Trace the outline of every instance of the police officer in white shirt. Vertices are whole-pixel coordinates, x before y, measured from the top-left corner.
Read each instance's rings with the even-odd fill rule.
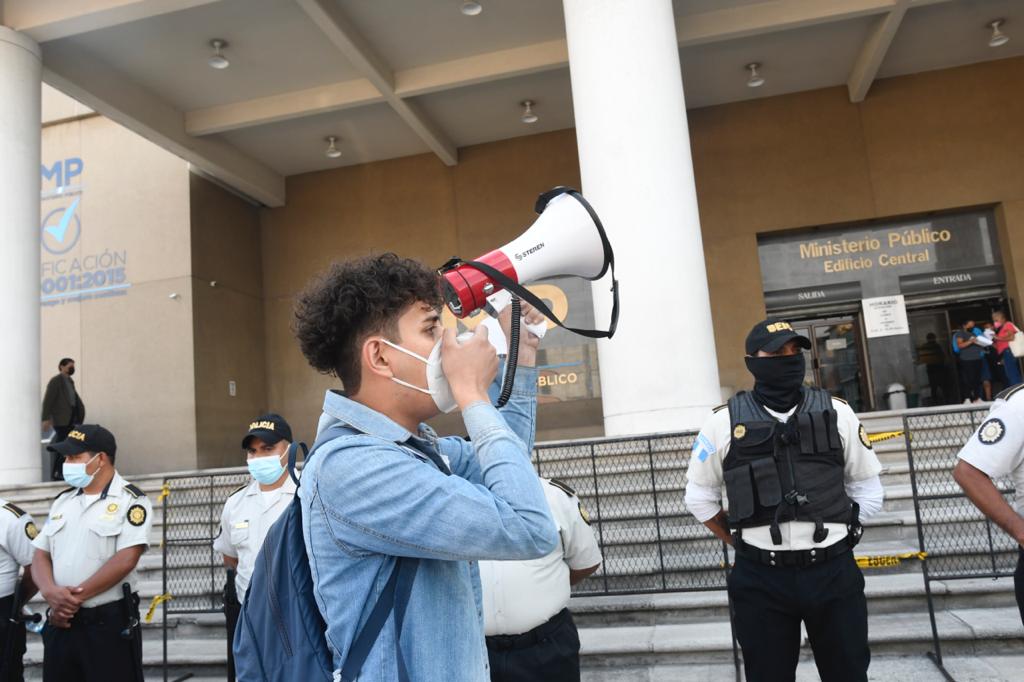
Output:
[[[32,516],[13,504],[0,499],[0,648],[0,682],[20,682],[23,678],[23,658],[26,644],[25,629],[21,621],[21,607],[35,594],[36,589],[31,577],[31,564],[34,551],[32,543],[38,532]],[[24,565],[25,572],[19,583],[19,572]]]
[[[235,571],[233,596],[229,585],[226,590],[225,607],[228,636],[228,679],[235,680],[232,644],[239,614],[259,551],[270,528],[294,498],[296,487],[287,470],[287,452],[292,440],[292,432],[289,425],[280,415],[271,413],[257,417],[251,424],[241,444],[247,458],[247,465],[253,480],[232,493],[225,503],[221,520],[220,532],[214,542],[214,549],[222,554],[225,565]]]
[[[739,393],[714,412],[697,437],[689,464],[685,501],[690,512],[720,538],[736,547],[736,562],[727,584],[734,605],[736,634],[743,651],[747,681],[795,679],[803,621],[823,681],[866,680],[870,656],[867,641],[867,616],[863,577],[851,552],[861,535],[861,522],[881,508],[884,494],[879,477],[881,467],[863,427],[848,404],[820,389],[803,386],[806,359],[801,349],[810,349],[810,343],[783,320],[767,319],[754,326],[746,340],[746,365],[756,380],[753,391]],[[720,506],[723,482],[728,496],[728,517]]]
[[[603,559],[587,513],[571,487],[555,479],[542,479],[547,500],[560,534],[560,546],[543,558],[530,561],[481,561],[479,565],[483,600],[484,622],[492,682],[570,682],[580,680],[578,634],[568,608],[571,588],[598,569]]]
[[[46,522],[33,543],[36,549],[32,565],[32,575],[50,609],[44,634],[43,682],[142,682],[142,648],[139,620],[136,565],[149,545],[152,505],[142,490],[123,479],[114,467],[117,447],[114,435],[100,425],[77,425],[65,440],[48,448],[64,458],[62,469],[65,482],[71,485],[54,500]]]
[[[998,393],[986,419],[972,435],[959,453],[953,477],[978,509],[1007,533],[1020,546],[1024,546],[1024,384],[1018,384]],[[1016,599],[1024,623],[1024,549],[1019,549],[1019,556],[1014,578]],[[1011,507],[991,479],[1010,476],[1015,489],[1015,500]]]

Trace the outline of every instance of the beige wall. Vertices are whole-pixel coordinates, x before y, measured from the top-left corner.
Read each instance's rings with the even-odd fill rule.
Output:
[[[71,271],[75,262],[92,264],[105,253],[125,255],[125,279],[131,284],[125,295],[81,301],[61,299],[59,305],[43,305],[40,374],[44,383],[56,373],[57,361],[64,355],[77,359],[76,383],[88,409],[87,421],[103,423],[113,431],[119,442],[118,468],[125,473],[194,467],[196,446],[193,371],[190,272],[188,171],[185,162],[108,120],[94,116],[43,128],[42,157],[45,167],[74,156],[83,160],[83,173],[71,182],[83,185],[82,194],[42,199],[42,215],[70,206],[76,196],[81,199],[75,213],[81,221],[81,235],[71,250],[59,256],[40,248],[44,279],[57,279],[60,270]],[[43,179],[43,192],[54,189],[56,181]],[[73,232],[68,233],[66,245],[73,243]]]
[[[198,467],[203,468],[239,465],[242,461],[240,441],[252,419],[266,410],[266,364],[263,305],[263,267],[258,211],[254,206],[199,176],[191,175],[191,215],[192,279],[195,375],[195,414]],[[229,394],[230,381],[235,382],[235,396]]]

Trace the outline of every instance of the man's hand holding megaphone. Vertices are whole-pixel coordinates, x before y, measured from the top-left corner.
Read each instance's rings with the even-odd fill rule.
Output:
[[[488,391],[499,368],[496,351],[488,339],[489,334],[486,326],[479,324],[471,335],[462,335],[460,343],[453,328],[448,328],[444,332],[441,348],[442,368],[460,411],[477,401],[489,401]],[[519,365],[533,367],[536,363],[536,354],[540,341],[538,336],[524,329],[519,342]],[[530,305],[522,302],[521,316],[526,324],[535,324],[543,321],[544,317]],[[511,338],[511,307],[507,307],[498,317],[506,339]]]

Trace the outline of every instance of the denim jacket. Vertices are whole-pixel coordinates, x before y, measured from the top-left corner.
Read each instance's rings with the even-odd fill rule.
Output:
[[[392,571],[397,556],[421,558],[398,642],[412,681],[489,681],[477,560],[525,560],[543,557],[555,548],[559,539],[539,480],[530,462],[535,426],[537,370],[520,367],[512,398],[500,412],[487,402],[474,403],[462,413],[471,441],[456,437],[440,438],[424,423],[414,435],[381,413],[329,390],[318,428],[319,433],[340,421],[360,432],[324,444],[304,469],[300,491],[304,534],[318,606],[327,624],[327,640],[339,670],[360,627],[364,623]],[[393,613],[365,662],[359,680],[389,682],[398,679]]]

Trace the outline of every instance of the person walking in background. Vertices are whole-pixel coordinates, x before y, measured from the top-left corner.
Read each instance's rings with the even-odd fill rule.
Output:
[[[54,434],[50,444],[54,445],[65,440],[74,425],[85,421],[85,407],[72,378],[75,372],[75,361],[71,358],[62,358],[59,363],[59,373],[49,380],[45,392],[42,407],[42,428],[45,433],[52,427]],[[61,469],[62,458],[51,450],[51,480],[62,480]]]
[[[918,347],[917,351],[919,364],[925,365],[930,389],[932,405],[946,404],[944,384],[945,376],[945,356],[935,334],[927,333],[925,342]]]
[[[1007,387],[1022,383],[1021,371],[1017,359],[1010,350],[1009,345],[1018,331],[1015,325],[1007,319],[1006,313],[1001,310],[993,311],[993,325],[997,333],[994,340],[994,350],[1002,364]]]
[[[959,354],[961,383],[964,395],[964,403],[975,402],[980,402],[983,395],[982,375],[983,371],[983,347],[976,342],[977,336],[971,331],[975,326],[974,320],[965,320],[954,336],[954,342]]]

